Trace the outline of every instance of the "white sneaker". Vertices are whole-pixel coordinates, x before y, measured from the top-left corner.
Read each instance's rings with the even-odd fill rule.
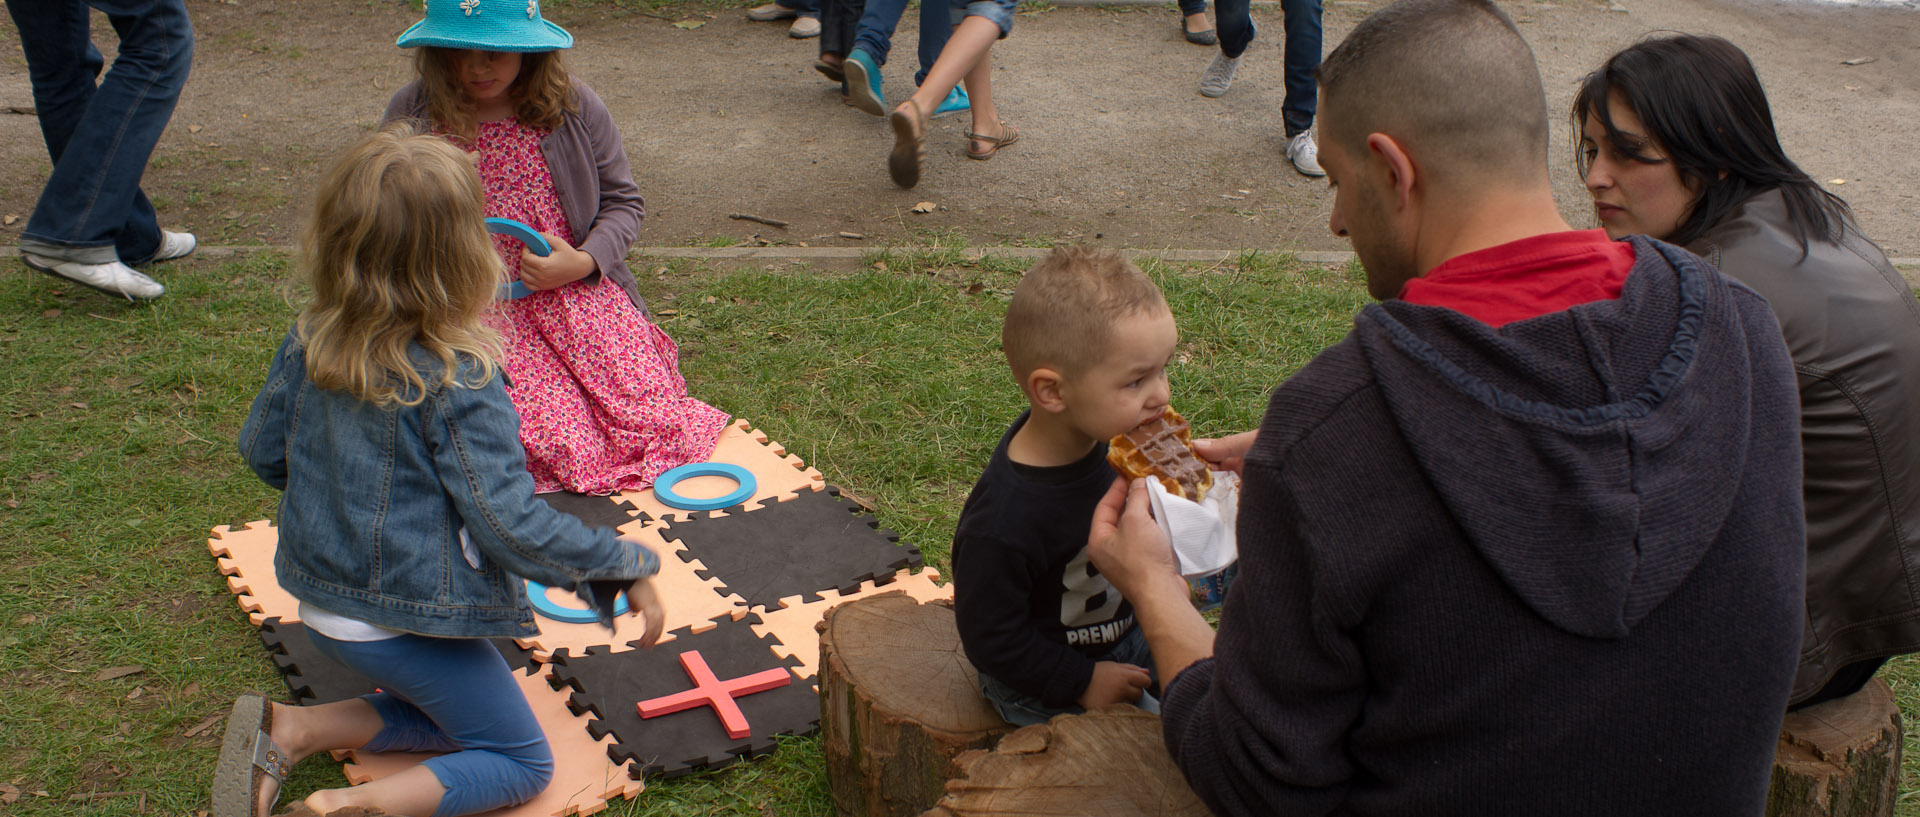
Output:
[[[1290,140],[1286,149],[1286,156],[1299,172],[1310,177],[1324,177],[1326,172],[1317,160],[1317,144],[1308,132],[1300,132]]]
[[[197,248],[197,239],[193,234],[189,233],[169,231],[162,229],[162,240],[159,250],[152,259],[153,263],[175,260],[191,254]]]
[[[801,16],[795,18],[789,29],[788,34],[791,38],[804,39],[818,37],[823,29],[819,17]]]
[[[794,9],[774,3],[768,3],[750,9],[745,13],[748,19],[754,21],[772,21],[796,17],[798,12]]]
[[[145,300],[159,297],[165,290],[162,285],[138,271],[118,261],[100,264],[87,264],[54,260],[22,252],[22,258],[28,266],[38,271],[110,294],[123,296],[131,300]]]
[[[1212,61],[1203,72],[1200,82],[1199,92],[1203,96],[1214,98],[1224,95],[1229,89],[1239,65],[1245,57],[1244,53],[1239,57],[1229,59],[1222,53],[1216,53]]]

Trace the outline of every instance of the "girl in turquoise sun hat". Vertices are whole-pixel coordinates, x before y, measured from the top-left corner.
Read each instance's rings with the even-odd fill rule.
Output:
[[[536,490],[600,494],[645,489],[667,469],[708,459],[728,416],[690,396],[678,368],[675,342],[647,319],[634,277],[624,261],[645,214],[614,119],[599,97],[565,69],[558,51],[573,44],[568,32],[541,18],[537,0],[427,0],[425,18],[400,36],[398,45],[414,49],[418,78],[393,96],[382,123],[408,119],[471,153],[486,191],[485,215],[523,222],[542,234],[553,248],[549,255],[535,255],[514,238],[495,236],[509,281],[518,279],[532,294],[497,304],[490,317],[505,342],[509,395],[522,419],[521,437]]]

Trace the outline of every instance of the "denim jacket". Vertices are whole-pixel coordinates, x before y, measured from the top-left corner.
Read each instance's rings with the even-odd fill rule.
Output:
[[[416,345],[411,356],[429,387],[420,405],[381,408],[347,394],[318,387],[306,376],[304,347],[291,332],[279,348],[239,437],[239,452],[262,481],[283,491],[275,569],[279,583],[296,598],[327,610],[384,627],[440,637],[525,637],[538,632],[521,578],[578,592],[596,609],[611,607],[604,581],[630,581],[655,574],[658,558],[643,546],[617,538],[611,529],[589,527],[535,497],[519,436],[519,420],[499,376],[476,388],[437,385],[440,363]]]

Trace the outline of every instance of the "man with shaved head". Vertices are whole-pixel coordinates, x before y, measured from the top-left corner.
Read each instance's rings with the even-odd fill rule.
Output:
[[[1803,542],[1795,372],[1766,303],[1683,250],[1638,236],[1613,243],[1600,230],[1572,231],[1557,214],[1547,181],[1547,111],[1532,53],[1505,14],[1487,0],[1404,0],[1368,16],[1322,64],[1320,156],[1337,194],[1329,228],[1351,239],[1374,297],[1347,336],[1275,390],[1257,431],[1196,444],[1202,456],[1243,476],[1237,529],[1241,568],[1215,632],[1193,609],[1141,485],[1115,486],[1095,516],[1089,546],[1095,565],[1131,603],[1158,666],[1167,749],[1215,814],[1564,815],[1760,815],[1773,753],[1800,645]]]

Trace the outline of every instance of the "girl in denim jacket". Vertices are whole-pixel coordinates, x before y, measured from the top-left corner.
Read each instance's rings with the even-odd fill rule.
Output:
[[[471,162],[444,140],[396,128],[378,133],[349,150],[323,180],[299,259],[314,294],[279,349],[240,435],[240,452],[262,480],[283,491],[275,569],[279,583],[294,596],[317,649],[371,680],[381,693],[310,707],[275,704],[248,694],[233,704],[214,784],[215,817],[256,817],[270,812],[289,766],[312,753],[334,749],[446,752],[398,774],[357,787],[315,791],[303,803],[319,815],[354,805],[421,817],[469,814],[526,802],[547,786],[554,764],[544,734],[504,659],[487,639],[537,633],[520,577],[576,591],[607,619],[620,590],[646,619],[645,646],[660,636],[663,610],[649,582],[659,563],[648,549],[559,513],[537,499],[518,439],[518,422],[498,369],[499,339],[481,320],[496,293],[501,267],[483,227],[482,188]]]
[[[522,419],[521,437],[537,490],[601,494],[648,488],[665,470],[709,458],[728,415],[688,395],[673,340],[645,316],[635,280],[624,260],[645,214],[614,119],[598,95],[567,72],[558,53],[572,45],[572,35],[540,17],[536,0],[426,0],[425,18],[398,37],[400,47],[415,49],[416,80],[395,93],[382,122],[407,120],[444,137],[472,155],[486,190],[486,215],[524,222],[543,235],[553,251],[541,256],[506,235],[494,238],[509,279],[521,282],[530,294],[501,302],[490,320],[503,336],[509,395]]]

